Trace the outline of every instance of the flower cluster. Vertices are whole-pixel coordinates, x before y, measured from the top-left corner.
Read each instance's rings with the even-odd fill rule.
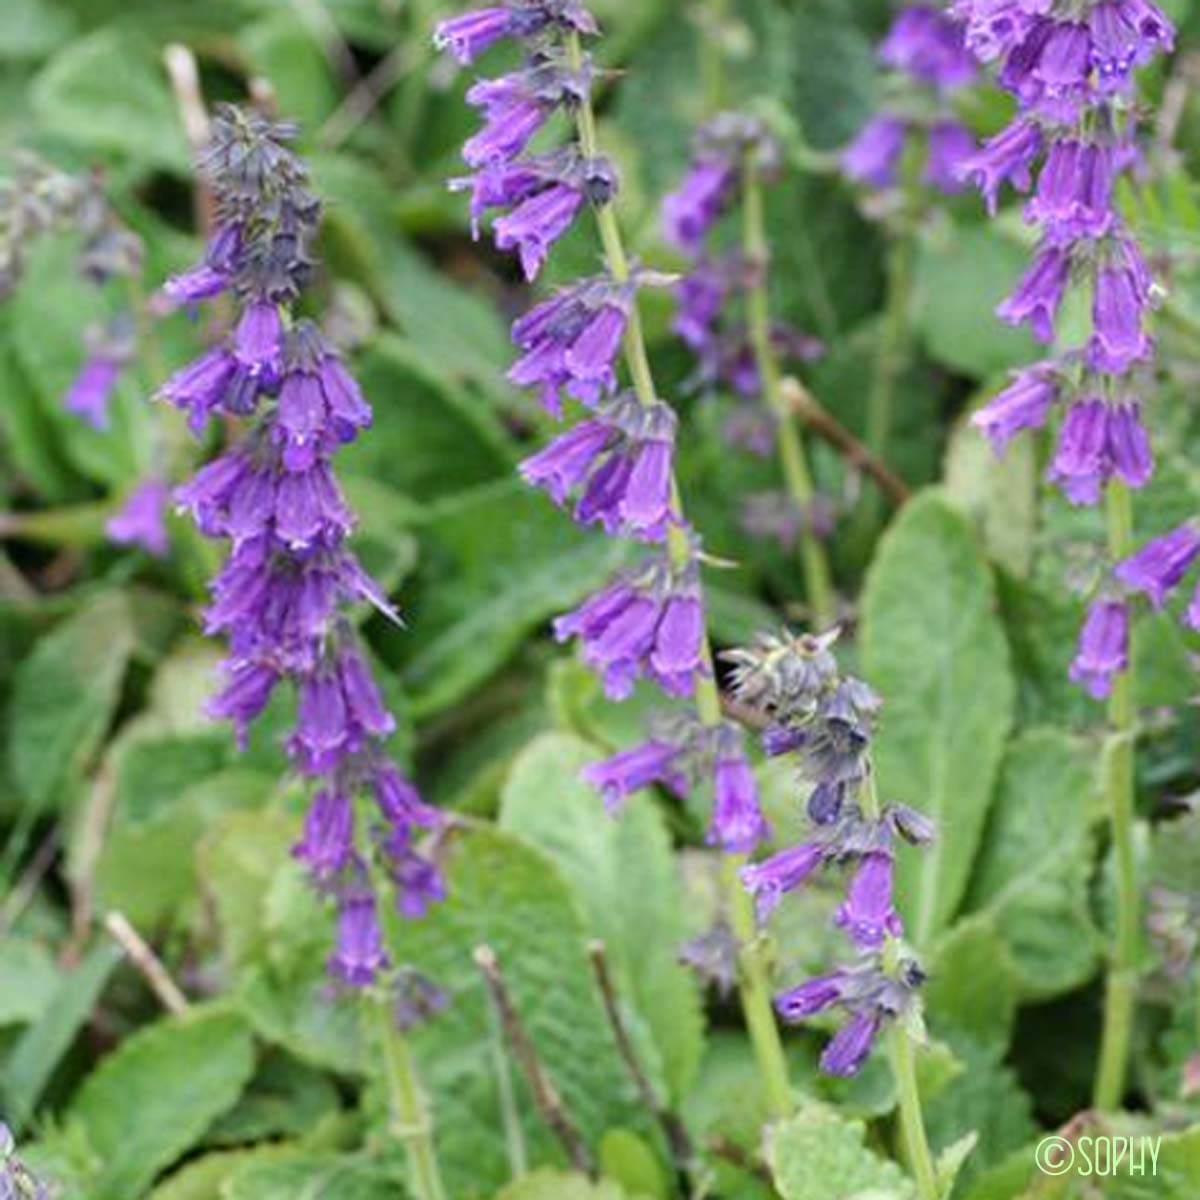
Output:
[[[764,923],[786,895],[825,867],[849,872],[846,895],[834,918],[858,952],[854,963],[808,981],[776,997],[776,1008],[785,1020],[798,1021],[839,1004],[850,1018],[828,1045],[821,1060],[823,1070],[834,1075],[853,1075],[865,1060],[880,1029],[891,1020],[915,1021],[919,1010],[916,990],[923,978],[919,964],[901,944],[902,924],[893,902],[894,847],[897,837],[919,846],[935,836],[931,823],[918,812],[901,804],[878,805],[869,754],[874,720],[881,702],[865,683],[840,673],[831,648],[836,632],[819,636],[760,636],[750,648],[729,652],[739,699],[764,713],[769,722],[762,739],[768,755],[795,755],[802,778],[812,787],[807,798],[808,840],[742,869],[742,882],[754,898],[758,920]]]
[[[619,389],[616,360],[631,325],[639,289],[662,281],[636,264],[625,265],[623,252],[607,271],[565,287],[515,322],[511,337],[522,354],[508,375],[519,386],[536,388],[548,413],[561,419],[568,399],[584,407],[584,417],[520,465],[521,475],[585,525],[598,524],[607,535],[646,544],[645,558],[553,624],[558,640],[578,639],[584,661],[596,671],[611,699],[625,699],[639,680],[651,681],[672,698],[689,699],[713,684],[699,576],[699,544],[680,514],[674,483],[675,414],[653,392],[645,371],[635,390]],[[452,189],[470,191],[473,231],[478,237],[480,217],[491,207],[507,210],[492,222],[496,247],[517,254],[528,280],[536,278],[550,248],[587,205],[602,211],[615,197],[619,181],[610,163],[596,152],[593,135],[532,153],[528,145],[557,109],[591,129],[590,90],[596,71],[579,38],[599,32],[591,14],[576,0],[514,0],[444,20],[436,29],[434,42],[465,65],[501,39],[516,43],[524,57],[514,73],[476,81],[466,99],[481,112],[484,127],[463,146],[463,157],[476,174],[451,181]],[[691,715],[665,720],[666,733],[588,769],[587,776],[614,810],[631,791],[661,782],[680,795],[709,782],[715,799],[710,840],[732,851],[749,851],[765,832],[755,784],[736,726],[705,723]],[[679,239],[701,240],[732,179],[713,163],[675,199],[674,223]]]
[[[134,277],[142,271],[142,241],[123,225],[106,198],[99,175],[67,175],[30,156],[18,156],[14,178],[0,182],[0,299],[10,294],[21,278],[29,248],[39,237],[55,229],[72,227],[83,239],[77,263],[81,278],[100,290],[116,277]],[[122,371],[132,360],[136,350],[135,319],[127,312],[119,312],[107,320],[90,326],[84,332],[86,360],[64,397],[65,407],[98,430],[108,426],[110,401]]]
[[[877,191],[896,187],[910,135],[924,138],[923,183],[947,195],[961,190],[960,165],[976,150],[973,135],[954,115],[950,102],[952,93],[973,81],[977,72],[976,61],[965,45],[961,30],[941,6],[922,1],[902,8],[879,48],[879,59],[894,72],[883,108],[863,128],[842,154],[842,170],[851,178]]]
[[[733,209],[741,191],[743,172],[753,170],[766,180],[778,173],[780,148],[759,120],[733,112],[721,114],[696,131],[690,168],[677,190],[664,197],[661,213],[663,237],[688,259],[688,270],[675,288],[676,310],[672,328],[696,356],[697,364],[690,386],[705,393],[726,389],[737,399],[723,426],[726,442],[763,458],[774,452],[779,418],[766,399],[746,314],[748,292],[763,282],[766,263],[750,261],[740,247],[721,245],[715,231],[722,217]],[[804,529],[827,535],[831,517],[829,503],[821,499],[804,510],[784,491],[770,491],[746,497],[741,523],[750,535],[773,537],[785,549],[794,544]],[[783,322],[773,322],[768,334],[778,357],[807,363],[824,352],[820,341]]]
[[[5,1123],[0,1120],[0,1200],[49,1200],[50,1192],[46,1185],[35,1177],[17,1156],[15,1142],[11,1131]]]
[[[229,540],[231,553],[213,585],[204,630],[228,637],[224,687],[209,702],[210,715],[233,722],[241,740],[285,679],[297,693],[297,717],[286,751],[314,792],[296,854],[321,892],[337,900],[337,945],[329,963],[332,974],[349,985],[369,985],[387,963],[371,879],[371,859],[392,880],[399,912],[415,917],[444,892],[437,867],[418,852],[417,835],[438,821],[386,753],[385,740],[395,728],[347,615],[349,606],[364,601],[394,619],[395,612],[345,544],[354,520],[332,472],[333,454],[371,422],[371,410],[336,352],[313,323],[292,310],[313,269],[312,248],[320,206],[308,189],[306,167],[288,147],[296,129],[227,106],[214,121],[212,141],[200,163],[218,204],[218,223],[203,261],[165,285],[165,297],[189,305],[225,292],[232,295],[238,314],[230,334],[164,384],[161,395],[186,413],[197,434],[214,415],[248,421],[247,433],[174,493],[176,501],[206,536]],[[359,837],[356,797],[373,798],[367,837]]]
[[[1155,284],[1139,247],[1114,208],[1115,181],[1137,161],[1132,93],[1134,69],[1172,47],[1172,26],[1150,0],[1019,0],[999,6],[989,0],[959,0],[954,9],[964,24],[967,43],[981,58],[999,60],[999,81],[1017,100],[1018,112],[1011,124],[986,143],[963,167],[963,174],[979,187],[993,213],[1003,183],[1031,193],[1023,217],[1040,231],[1040,240],[1029,269],[997,311],[1010,324],[1026,323],[1045,344],[1055,341],[1058,312],[1072,287],[1091,297],[1091,327],[1087,342],[1016,373],[1010,384],[973,418],[999,453],[1018,431],[1043,427],[1057,408],[1064,412],[1048,474],[1073,504],[1094,505],[1111,479],[1137,490],[1151,479],[1153,461],[1134,376],[1152,358],[1154,343],[1145,330],[1146,315],[1155,298]],[[1071,676],[1097,698],[1106,695],[1128,659],[1128,618],[1122,598],[1106,591],[1095,599],[1084,626]]]

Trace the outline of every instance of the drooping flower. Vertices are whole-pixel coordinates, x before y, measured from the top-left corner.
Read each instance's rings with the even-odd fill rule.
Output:
[[[986,434],[996,454],[1001,454],[1015,435],[1022,430],[1043,427],[1058,397],[1060,388],[1052,363],[1040,363],[1014,373],[1012,383],[972,416],[971,422]]]
[[[714,767],[714,801],[707,840],[729,854],[744,854],[752,851],[769,836],[769,828],[761,808],[755,777],[738,738],[735,744],[721,746],[716,755]]]
[[[1069,670],[1070,678],[1085,688],[1093,698],[1102,699],[1110,694],[1114,677],[1128,668],[1129,619],[1127,606],[1119,601],[1101,599],[1092,604],[1081,630],[1078,648]]]
[[[609,813],[614,815],[630,795],[654,783],[662,784],[677,795],[687,794],[687,779],[677,764],[681,751],[679,746],[664,740],[650,740],[628,750],[620,752],[606,760],[590,764],[583,769],[582,778],[599,792]]]
[[[169,492],[167,484],[159,478],[150,478],[142,482],[129,494],[121,508],[107,522],[105,528],[110,541],[123,545],[137,545],[154,557],[165,557],[170,546],[165,521]]]
[[[332,457],[371,423],[371,410],[339,356],[312,321],[296,318],[292,308],[310,278],[319,205],[308,189],[306,167],[287,147],[295,129],[231,109],[220,110],[202,164],[217,202],[218,222],[204,264],[167,292],[194,302],[228,290],[241,308],[227,337],[165,383],[161,394],[187,412],[196,433],[213,414],[254,422],[250,430],[175,492],[175,500],[206,536],[230,541],[229,558],[211,585],[212,602],[205,613],[205,631],[228,637],[223,686],[206,706],[212,718],[232,721],[241,742],[282,684],[297,693],[296,720],[285,749],[314,793],[294,855],[337,908],[336,941],[328,969],[342,984],[371,985],[389,964],[377,915],[371,863],[392,883],[399,911],[414,916],[445,892],[440,873],[415,842],[416,831],[436,825],[436,817],[387,757],[385,742],[395,727],[349,619],[349,606],[365,601],[393,619],[396,612],[345,545],[354,519],[336,480]],[[359,797],[374,795],[376,820],[356,820]]]
[[[1051,243],[1043,243],[1029,269],[1019,282],[1012,295],[997,307],[997,316],[1015,326],[1027,322],[1035,336],[1044,343],[1052,343],[1055,337],[1055,322],[1069,282],[1071,269],[1071,251]]]
[[[1114,572],[1117,579],[1129,588],[1144,593],[1156,609],[1162,607],[1168,594],[1180,583],[1200,554],[1200,527],[1189,521],[1163,536],[1153,539],[1133,555],[1117,565]]]
[[[872,852],[863,857],[850,883],[846,900],[838,911],[835,920],[859,947],[877,948],[888,935],[895,937],[901,933],[900,919],[893,906],[893,863],[890,853]]]
[[[842,170],[851,178],[878,190],[895,185],[907,130],[906,122],[896,117],[881,114],[867,123],[841,155]]]

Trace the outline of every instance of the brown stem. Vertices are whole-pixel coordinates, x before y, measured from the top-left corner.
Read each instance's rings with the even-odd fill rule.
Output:
[[[763,1181],[770,1186],[773,1182],[769,1169],[743,1147],[723,1135],[716,1135],[710,1139],[708,1145],[711,1152],[716,1156]]]
[[[197,63],[190,48],[177,42],[166,46],[163,52],[163,60],[188,143],[194,158],[208,145],[210,125],[207,110],[201,88]],[[197,226],[206,237],[211,233],[215,219],[215,203],[211,192],[201,178],[197,176],[194,193],[195,218]]]
[[[474,952],[474,959],[482,974],[506,1035],[533,1094],[534,1101],[545,1122],[561,1143],[569,1160],[576,1169],[590,1176],[595,1177],[595,1165],[581,1132],[566,1110],[561,1097],[542,1064],[514,1005],[495,953],[490,946],[480,945]]]
[[[95,875],[110,821],[116,797],[115,775],[111,765],[104,761],[94,777],[82,818],[75,869],[71,873],[70,887],[72,904],[71,935],[62,955],[65,964],[76,964],[90,935],[94,917]]]
[[[167,1011],[176,1016],[188,1011],[189,1003],[183,992],[171,977],[162,962],[124,915],[116,910],[107,914],[104,921],[106,929],[119,944]]]
[[[904,504],[911,495],[908,485],[817,401],[800,381],[793,376],[782,380],[781,391],[789,409],[797,414],[807,427],[837,450],[849,464],[872,479],[886,496],[897,506]]]
[[[16,923],[45,875],[52,865],[60,847],[60,830],[56,827],[41,843],[20,879],[0,908],[0,938],[4,937]]]
[[[333,149],[341,145],[367,118],[409,70],[411,63],[410,46],[400,46],[393,50],[372,69],[349,93],[316,133],[316,142],[324,148]]]
[[[618,1050],[636,1086],[644,1104],[652,1112],[662,1128],[681,1179],[685,1184],[694,1166],[695,1153],[690,1136],[680,1117],[661,1100],[641,1065],[621,1013],[603,942],[595,940],[588,945],[589,957],[601,994],[606,1015],[613,1032]]]

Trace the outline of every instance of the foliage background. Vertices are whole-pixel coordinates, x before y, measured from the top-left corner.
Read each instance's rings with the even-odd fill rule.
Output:
[[[459,77],[432,59],[424,34],[441,9],[427,0],[7,0],[0,15],[0,144],[34,149],[64,170],[99,167],[121,216],[145,239],[147,287],[196,257],[189,149],[160,58],[166,42],[186,42],[199,57],[207,99],[241,99],[251,78],[268,80],[281,112],[299,119],[326,213],[320,303],[341,305],[367,332],[354,366],[377,414],[374,429],[343,457],[364,559],[401,601],[408,627],[366,626],[402,724],[396,739],[426,794],[468,822],[450,850],[452,899],[425,922],[391,930],[396,951],[452,991],[452,1010],[416,1038],[452,1195],[484,1198],[505,1189],[513,1162],[498,1080],[512,1072],[469,956],[482,940],[496,947],[538,1046],[613,1182],[597,1189],[542,1175],[508,1187],[506,1198],[670,1195],[657,1134],[621,1070],[585,960],[587,939],[605,938],[643,1058],[694,1127],[753,1145],[759,1117],[749,1049],[733,1012],[675,963],[679,941],[703,930],[715,906],[700,814],[644,797],[615,825],[576,779],[579,764],[631,738],[641,703],[609,707],[588,675],[546,637],[546,622],[604,580],[616,553],[520,485],[513,464],[549,429],[545,418],[507,382],[507,322],[528,300],[511,267],[468,239],[462,201],[444,190],[470,121]],[[244,755],[197,714],[219,651],[196,632],[204,569],[177,528],[175,556],[163,565],[106,546],[102,521],[144,467],[151,389],[198,346],[204,330],[174,318],[121,387],[113,432],[99,435],[62,410],[61,397],[82,360],[81,331],[104,301],[77,281],[69,237],[38,244],[24,285],[0,311],[0,712],[0,823],[5,835],[0,982],[0,1110],[70,1194],[102,1200],[262,1200],[300,1195],[359,1200],[400,1194],[400,1165],[353,1006],[331,1004],[320,989],[329,927],[288,860],[302,805],[267,720]],[[921,227],[910,311],[913,350],[897,387],[891,464],[920,496],[831,544],[842,592],[855,602],[846,656],[888,700],[879,751],[885,790],[935,815],[944,832],[936,853],[902,867],[910,926],[932,972],[922,1086],[935,1149],[979,1135],[954,1194],[974,1200],[1025,1195],[1036,1138],[1088,1104],[1108,882],[1094,777],[1103,714],[1065,681],[1080,609],[1067,590],[1075,548],[1100,529],[1038,486],[1043,447],[1016,446],[1000,468],[960,418],[1033,345],[991,317],[1027,251],[1016,213],[986,224],[978,200],[966,196],[932,210]],[[788,133],[789,169],[770,200],[775,310],[828,345],[806,380],[825,406],[857,430],[883,318],[885,238],[820,156],[844,144],[879,102],[873,49],[889,10],[880,0],[741,0],[732,90]],[[690,128],[706,111],[697,64],[701,5],[598,0],[604,61],[626,68],[602,97],[602,138],[620,160],[624,216],[639,254],[665,270],[677,265],[657,239],[657,202],[685,165]],[[1171,271],[1173,313],[1160,331],[1169,372],[1153,411],[1162,470],[1137,512],[1149,534],[1195,512],[1195,270],[1200,211],[1189,165],[1200,127],[1189,100],[1172,153],[1126,209]],[[710,550],[739,564],[708,579],[714,634],[726,646],[803,611],[795,558],[739,531],[739,497],[773,485],[773,466],[726,451],[720,400],[684,400],[682,489]],[[780,1193],[789,1198],[906,1194],[875,1152],[889,1145],[890,1083],[878,1063],[848,1086],[818,1077],[811,1032],[788,1037],[797,1081],[812,1100],[768,1145]],[[1156,877],[1196,880],[1196,822],[1173,804],[1195,786],[1194,649],[1167,617],[1144,622],[1137,650],[1150,729],[1140,767],[1144,861]],[[1159,985],[1142,1017],[1134,1076],[1149,1113],[1183,1131],[1198,1115],[1178,1086],[1197,1020],[1195,993]],[[157,946],[194,1005],[170,1020],[92,918],[118,909]],[[774,926],[778,978],[788,982],[826,963],[828,898],[818,892],[784,908]],[[358,76],[389,62],[399,79],[364,121],[343,135],[345,45]],[[1169,1134],[1162,1197],[1200,1195],[1200,1134]],[[690,368],[657,295],[648,321],[662,388],[676,397]],[[558,1154],[515,1080],[525,1161],[553,1168]],[[552,258],[551,283],[595,266],[595,247],[584,222]],[[794,833],[795,782],[762,768],[780,837]],[[814,449],[818,479],[851,507],[859,484],[830,451]],[[728,1196],[769,1195],[760,1181],[713,1159]],[[1001,98],[982,92],[970,115],[982,132],[1002,123]],[[1184,55],[1197,44],[1190,0],[1175,0]]]

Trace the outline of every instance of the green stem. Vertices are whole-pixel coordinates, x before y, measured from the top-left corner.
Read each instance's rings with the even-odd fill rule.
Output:
[[[1109,702],[1110,739],[1105,759],[1105,785],[1115,862],[1116,900],[1116,931],[1109,959],[1100,1054],[1093,1094],[1094,1107],[1104,1111],[1118,1108],[1124,1094],[1136,995],[1139,942],[1139,900],[1134,848],[1134,759],[1135,727],[1133,662],[1114,682]],[[1111,561],[1118,562],[1134,551],[1131,495],[1125,485],[1113,479],[1107,488],[1108,546]]]
[[[737,874],[738,859],[731,858],[726,861],[724,884],[732,923],[741,943],[741,977],[740,992],[744,1014],[772,1115],[783,1116],[791,1111],[791,1094],[781,1039],[771,1005],[769,975],[761,944],[754,927],[752,909]],[[624,355],[635,394],[644,406],[658,402],[636,295],[632,299],[624,339]],[[630,278],[629,263],[615,212],[610,204],[594,207],[607,267],[614,280],[621,284]],[[701,651],[705,669],[697,675],[695,701],[700,721],[711,728],[721,723],[722,711],[711,649],[706,633]],[[683,512],[678,484],[673,477],[671,485],[673,511],[678,520],[669,525],[667,548],[671,563],[682,568],[691,561],[692,553],[682,520]],[[576,116],[580,150],[587,158],[598,156],[595,116],[589,99],[579,105]],[[573,69],[580,69],[583,60],[578,35],[567,38],[568,57]]]
[[[408,1159],[411,1187],[417,1200],[446,1200],[432,1137],[432,1121],[421,1093],[407,1040],[395,1024],[390,1004],[376,996],[368,996],[366,1000],[375,1026],[386,1087],[392,1133],[405,1144]]]
[[[815,627],[822,631],[837,622],[837,604],[824,547],[812,529],[811,518],[815,493],[796,416],[788,407],[781,392],[781,372],[771,337],[768,278],[769,248],[766,234],[761,181],[754,148],[747,150],[742,166],[743,218],[742,248],[753,278],[746,295],[748,331],[765,399],[778,420],[778,444],[781,467],[789,493],[802,513],[800,544],[807,594]]]
[[[912,1039],[900,1023],[894,1023],[890,1032],[890,1059],[897,1092],[901,1128],[909,1165],[916,1180],[919,1200],[939,1200],[937,1177],[924,1125],[916,1079]]]

